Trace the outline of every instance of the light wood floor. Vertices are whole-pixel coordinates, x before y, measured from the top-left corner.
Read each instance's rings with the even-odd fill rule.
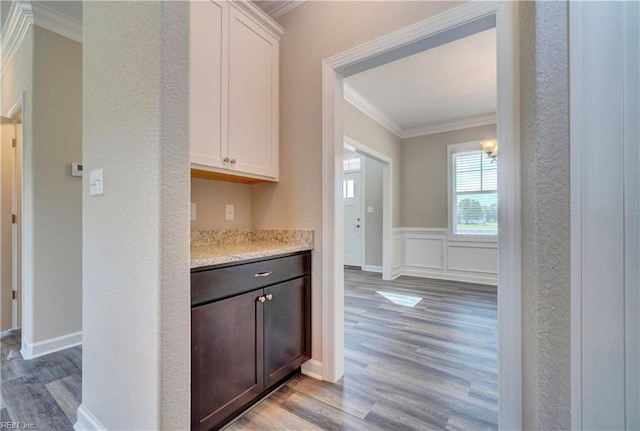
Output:
[[[405,277],[389,282],[383,282],[379,275],[347,269],[345,273],[345,376],[335,385],[317,381],[305,376],[297,377],[226,429],[231,431],[248,430],[470,430],[497,429],[497,317],[496,288],[469,284]]]
[[[13,428],[53,431],[70,431],[76,421],[77,410],[81,400],[81,380],[82,352],[79,346],[30,360],[24,360],[20,354],[20,330],[2,333],[1,342],[1,386],[0,413],[2,422],[14,422]],[[11,352],[13,358],[8,358]]]
[[[495,287],[404,277],[391,282],[383,282],[379,275],[352,270],[345,270],[345,377],[333,385],[303,376],[297,377],[230,426],[227,430],[294,431],[319,430],[474,430],[497,429],[497,312]],[[0,407],[1,421],[34,424],[36,430],[71,430],[81,398],[81,349],[77,347],[28,361],[20,357],[20,332],[4,333],[1,340],[1,392]],[[14,359],[6,359],[12,350]]]

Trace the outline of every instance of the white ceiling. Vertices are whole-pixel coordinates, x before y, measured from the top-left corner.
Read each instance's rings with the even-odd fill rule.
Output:
[[[494,28],[419,53],[346,78],[345,82],[362,97],[386,116],[401,132],[474,118],[495,115],[497,102],[496,33]]]

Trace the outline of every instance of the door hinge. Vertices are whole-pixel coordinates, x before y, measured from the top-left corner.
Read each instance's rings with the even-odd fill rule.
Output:
[[[16,291],[14,290],[12,290],[12,300],[15,300],[16,298]]]
[[[17,147],[17,143],[16,138],[12,138],[12,147],[15,148]]]
[[[16,224],[16,215],[14,214],[13,213],[11,217],[12,223],[12,224]]]

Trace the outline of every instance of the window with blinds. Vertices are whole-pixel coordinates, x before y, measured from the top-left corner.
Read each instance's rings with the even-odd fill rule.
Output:
[[[498,162],[486,156],[482,150],[451,152],[451,174],[452,194],[451,198],[452,230],[454,235],[473,235],[494,236],[498,235],[497,211],[498,207],[497,192],[497,172]]]

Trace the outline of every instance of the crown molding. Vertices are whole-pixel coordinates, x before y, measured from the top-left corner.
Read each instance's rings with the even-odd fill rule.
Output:
[[[267,6],[263,9],[271,18],[275,19],[289,12],[302,4],[306,0],[283,0],[281,1],[276,1],[270,2],[269,6]]]
[[[82,23],[56,11],[45,5],[40,2],[34,2],[26,0],[16,0],[11,3],[11,7],[4,26],[0,35],[0,77],[3,76],[5,71],[20,47],[31,25],[36,25],[56,33],[80,43],[82,42]]]
[[[402,130],[400,134],[400,138],[403,139],[440,133],[487,125],[496,124],[497,122],[497,118],[495,113],[490,114],[456,120],[441,122],[421,127]]]
[[[6,25],[4,26],[0,35],[0,57],[2,60],[0,63],[0,77],[3,76],[9,64],[17,52],[25,37],[30,27],[34,22],[34,17],[32,8],[30,2],[14,1],[11,5],[6,21]]]
[[[41,27],[56,33],[80,43],[82,43],[82,22],[72,18],[53,9],[46,5],[44,1],[32,1],[33,14],[35,19],[35,24]]]
[[[353,88],[348,83],[344,82],[344,99],[361,111],[383,127],[398,137],[401,137],[402,130],[393,120],[377,107]]]
[[[266,26],[267,30],[275,37],[276,37],[279,41],[284,33],[284,28],[282,27],[276,22],[264,11],[257,6],[253,1],[247,0],[236,0],[231,2],[231,4],[242,10],[254,19]]]

